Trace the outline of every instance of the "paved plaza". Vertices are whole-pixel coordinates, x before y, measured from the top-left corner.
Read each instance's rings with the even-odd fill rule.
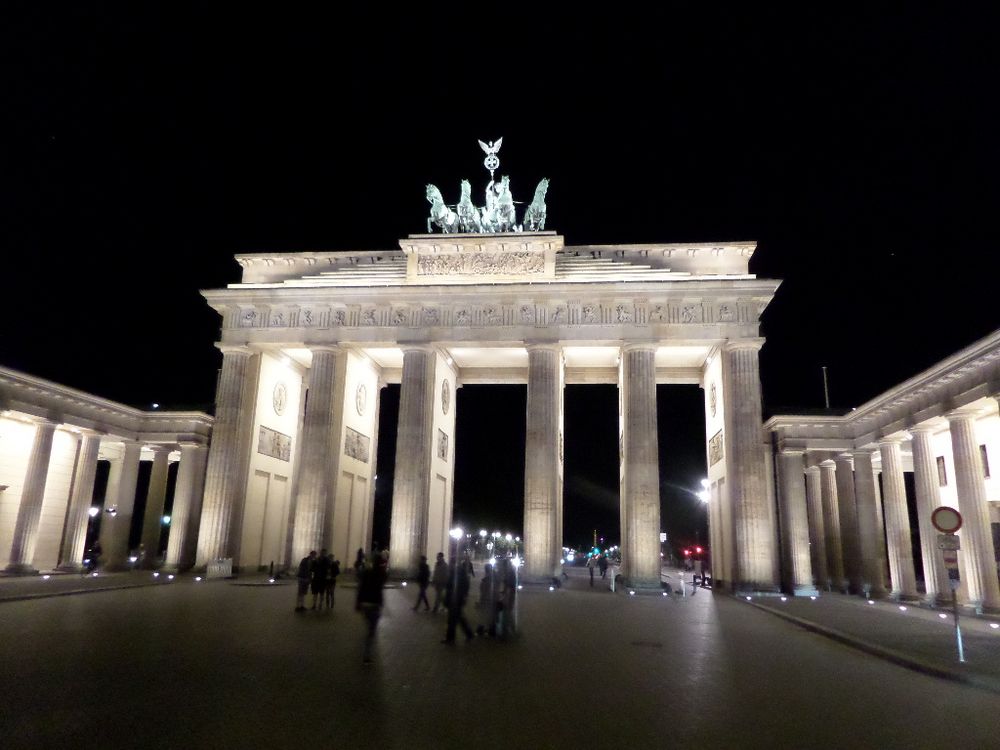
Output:
[[[995,720],[1000,694],[914,672],[802,629],[741,600],[703,590],[685,598],[627,595],[575,576],[562,590],[526,589],[520,599],[521,638],[507,644],[480,638],[452,647],[441,645],[446,617],[411,611],[415,589],[389,589],[375,664],[361,665],[362,623],[353,610],[353,589],[341,587],[333,613],[293,613],[294,585],[257,581],[197,583],[185,576],[169,583],[99,593],[0,601],[0,663],[2,670],[4,748],[72,747],[73,743],[96,747],[564,748],[581,746],[668,747],[682,742],[704,747],[995,747]],[[74,585],[98,586],[102,581],[64,578],[47,582],[69,590]],[[837,606],[830,601],[768,602],[768,606]],[[31,584],[0,580],[0,599],[17,587],[40,586],[36,578]],[[137,573],[103,582],[129,583],[149,575]]]

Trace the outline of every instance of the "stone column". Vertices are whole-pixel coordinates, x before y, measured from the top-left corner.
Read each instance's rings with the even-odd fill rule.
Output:
[[[66,523],[64,531],[60,569],[72,571],[79,571],[83,569],[87,531],[90,521],[89,511],[92,503],[101,438],[97,433],[86,431],[82,434],[78,451]]]
[[[809,528],[807,517],[807,510],[803,450],[785,449],[779,453],[781,527],[782,531],[782,547],[790,569],[788,579],[791,593],[802,596],[815,595],[817,590],[813,582],[813,572],[810,559]]]
[[[562,537],[560,520],[562,501],[559,478],[559,439],[561,420],[561,399],[563,384],[561,350],[556,344],[529,345],[526,428],[524,511],[524,545],[526,564],[524,576],[530,580],[547,581],[558,574]]]
[[[141,452],[141,446],[136,442],[125,441],[122,456],[111,461],[111,467],[104,505],[106,510],[114,509],[114,513],[106,513],[102,521],[101,541],[105,562],[105,569],[111,571],[129,569],[129,540]]]
[[[723,389],[726,432],[727,471],[736,537],[735,589],[777,590],[776,569],[776,536],[765,486],[764,466],[761,460],[762,428],[759,353],[764,339],[726,341],[722,351]]]
[[[625,520],[622,541],[624,550],[623,571],[627,585],[634,587],[661,588],[659,468],[658,463],[655,344],[638,344],[625,346],[622,353],[619,387],[621,391],[623,436],[622,477],[622,515]],[[758,459],[759,439],[753,448]]]
[[[143,568],[152,569],[160,566],[159,548],[162,531],[162,520],[167,490],[170,447],[156,444],[152,449],[154,454],[144,513],[141,540],[146,555],[142,562]]]
[[[975,430],[977,415],[974,411],[958,410],[947,415],[950,429],[959,508],[963,521],[961,532],[962,548],[959,555],[966,559],[962,569],[966,579],[970,601],[979,611],[1000,612],[1000,586],[998,582],[981,456]]]
[[[869,585],[869,596],[880,597],[886,594],[884,572],[883,543],[884,532],[881,522],[881,514],[877,513],[878,498],[872,461],[872,452],[865,450],[852,451],[855,470],[855,486],[858,527],[859,553],[861,558],[862,585]]]
[[[182,570],[192,566],[194,562],[196,538],[208,451],[206,446],[191,442],[180,442],[180,456],[171,515],[171,522],[165,561],[165,566],[173,570]]]
[[[934,529],[931,519],[932,512],[941,505],[936,463],[931,442],[932,429],[927,425],[911,428],[916,503],[921,541],[926,600],[932,604],[944,604],[950,601],[950,590],[942,553],[937,547],[938,532]]]
[[[57,426],[55,422],[41,419],[37,424],[24,482],[16,519],[9,563],[6,567],[6,572],[17,574],[33,574],[39,572],[32,566],[37,540],[37,536],[51,453],[54,430]]]
[[[409,577],[415,574],[426,545],[429,497],[429,471],[431,458],[433,417],[433,370],[435,354],[430,347],[405,348],[401,385],[390,535],[390,571],[394,576]]]
[[[911,538],[899,439],[889,438],[878,441],[881,455],[888,551],[892,592],[893,597],[914,600],[918,598],[912,553]]]
[[[839,515],[842,556],[845,575],[848,583],[850,593],[857,594],[862,592],[863,585],[862,560],[860,551],[853,460],[848,454],[835,457],[837,496]]]
[[[848,587],[844,572],[839,506],[835,471],[836,467],[834,460],[828,460],[820,463],[821,475],[821,487],[828,572],[832,587],[845,592]]]
[[[830,583],[827,562],[822,502],[821,473],[819,466],[811,466],[806,469],[807,512],[810,541],[810,555],[815,583],[819,587],[828,587]]]
[[[335,347],[312,347],[312,362],[309,374],[309,385],[301,435],[302,445],[296,502],[291,565],[295,565],[312,550],[318,551],[326,545],[324,538],[328,524],[327,513],[333,501],[333,476],[334,454],[339,453],[338,438],[334,429],[335,421],[334,412],[337,407],[335,395],[337,388],[336,375],[345,353]]]
[[[223,362],[218,384],[215,420],[208,459],[203,507],[198,536],[197,566],[204,566],[213,560],[231,557],[231,534],[234,514],[242,509],[242,499],[246,494],[247,474],[250,446],[243,443],[254,414],[244,408],[248,391],[253,390],[250,382],[252,371],[251,364],[252,352],[248,347],[234,346],[219,346],[223,353]]]

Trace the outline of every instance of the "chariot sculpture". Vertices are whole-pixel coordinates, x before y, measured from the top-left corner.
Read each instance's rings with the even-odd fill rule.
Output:
[[[433,184],[426,185],[426,197],[430,205],[430,212],[427,222],[427,233],[433,233],[436,226],[442,233],[496,233],[544,230],[546,215],[545,199],[549,183],[549,179],[542,179],[537,185],[532,202],[525,209],[522,222],[518,224],[516,204],[511,191],[509,176],[503,175],[498,182],[494,178],[494,174],[499,165],[497,154],[502,144],[502,138],[494,142],[478,141],[486,156],[483,164],[490,172],[490,180],[485,189],[485,205],[478,207],[473,203],[471,183],[467,180],[462,180],[458,204],[446,204],[440,190]]]

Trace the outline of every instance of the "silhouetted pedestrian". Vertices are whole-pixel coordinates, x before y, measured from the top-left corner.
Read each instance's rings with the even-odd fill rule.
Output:
[[[436,613],[444,601],[443,596],[448,583],[449,572],[447,563],[445,562],[443,553],[438,552],[432,578],[432,583],[435,589],[435,603],[433,607],[433,613]]]
[[[318,557],[313,561],[312,572],[312,610],[322,610],[323,602],[327,588],[330,563],[328,558],[326,549],[322,549]]]
[[[326,604],[328,608],[332,610],[335,598],[335,589],[338,577],[340,573],[340,564],[332,553],[328,556],[329,564],[329,571],[327,577],[327,585],[325,593]]]
[[[608,561],[606,555],[602,554],[598,559],[598,564],[602,579],[606,578],[606,575],[608,567]]]
[[[448,620],[446,636],[442,643],[454,645],[456,628],[460,624],[468,641],[475,637],[464,615],[464,607],[468,596],[470,584],[467,566],[461,561],[456,561],[454,557],[448,568],[448,581],[445,599],[445,603],[448,609]]]
[[[593,587],[594,585],[594,572],[596,565],[596,558],[592,555],[588,557],[587,566],[589,573],[590,586]]]
[[[369,565],[363,567],[357,595],[356,608],[365,618],[367,622],[367,629],[363,657],[363,663],[367,664],[372,662],[377,627],[383,604],[383,588],[386,580],[387,570],[387,558],[380,557],[371,561]]]
[[[356,559],[354,565],[354,569],[357,576],[360,581],[361,574],[365,564],[365,555],[362,547],[357,550]]]
[[[311,578],[313,561],[314,561],[317,553],[314,549],[305,557],[300,562],[297,572],[297,594],[295,612],[305,611],[304,603],[306,594],[309,590]]]
[[[430,607],[426,592],[430,582],[431,573],[426,556],[421,555],[417,576],[417,581],[419,588],[419,593],[417,601],[413,608],[414,612],[418,609],[421,601],[425,604],[425,611],[429,611]]]

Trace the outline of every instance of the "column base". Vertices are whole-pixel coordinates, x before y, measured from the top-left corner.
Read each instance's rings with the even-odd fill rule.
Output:
[[[931,607],[936,607],[943,608],[952,606],[952,600],[951,596],[942,592],[936,592],[938,593],[925,594],[923,598],[923,603]]]
[[[5,573],[9,575],[16,575],[29,576],[38,575],[40,571],[29,564],[23,563],[10,563],[4,570]]]
[[[791,595],[797,597],[816,597],[820,595],[819,589],[812,585],[800,585],[792,587]]]
[[[746,582],[741,582],[734,587],[734,593],[738,595],[781,595],[780,587],[772,583]]]
[[[916,604],[920,603],[922,599],[919,594],[914,593],[894,592],[889,593],[889,598],[894,601]]]
[[[70,573],[82,573],[86,571],[86,567],[80,563],[65,563],[57,566],[57,570]]]

